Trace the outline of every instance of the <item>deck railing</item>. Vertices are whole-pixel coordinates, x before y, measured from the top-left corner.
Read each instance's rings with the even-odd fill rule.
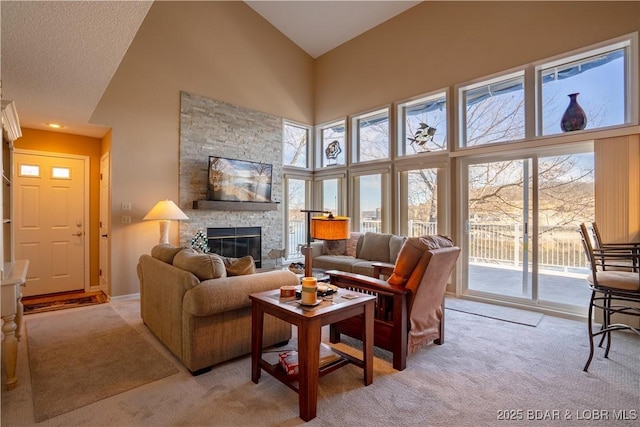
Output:
[[[500,264],[517,266],[522,264],[524,247],[522,237],[523,225],[519,224],[508,225],[483,223],[470,223],[469,227],[468,244],[470,262]],[[538,239],[539,249],[539,265],[545,268],[564,271],[588,268],[586,256],[582,247],[579,234],[576,226],[540,226]],[[288,258],[301,258],[300,247],[306,243],[306,224],[302,222],[289,222],[289,249]],[[409,236],[437,234],[437,224],[433,222],[411,221],[409,225]],[[363,232],[381,232],[381,221],[361,221],[359,229]],[[531,239],[527,246],[531,248]],[[527,262],[531,262],[531,254]]]

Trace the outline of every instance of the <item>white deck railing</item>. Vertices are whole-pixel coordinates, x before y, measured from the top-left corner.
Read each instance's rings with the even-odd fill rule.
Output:
[[[505,225],[501,224],[471,223],[469,227],[469,240],[468,245],[470,262],[500,264],[517,266],[522,264],[523,260],[522,224]],[[538,240],[539,248],[539,265],[546,268],[565,271],[588,268],[586,256],[582,247],[579,234],[576,226],[540,226]],[[288,258],[301,258],[300,246],[306,243],[306,224],[302,222],[290,222],[289,227],[289,251]],[[409,225],[410,236],[437,234],[437,224],[433,222],[411,221]],[[363,232],[381,232],[381,221],[361,221],[359,229]],[[527,245],[531,247],[531,239]],[[532,262],[529,254],[528,262]]]

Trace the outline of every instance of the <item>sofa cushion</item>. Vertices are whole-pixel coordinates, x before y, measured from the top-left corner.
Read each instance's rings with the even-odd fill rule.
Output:
[[[313,259],[313,268],[317,268],[326,270],[330,270],[334,269],[342,271],[351,272],[353,264],[362,260],[347,256],[339,256],[322,255]]]
[[[388,279],[389,284],[404,286],[408,280],[411,274],[422,257],[425,251],[429,249],[427,242],[424,238],[418,237],[410,237],[412,238],[407,238],[398,255],[392,275]]]
[[[169,244],[160,244],[153,247],[151,251],[151,256],[165,263],[172,264],[174,259],[175,255],[184,248],[174,246]]]
[[[322,255],[346,255],[346,240],[336,240],[332,241],[326,240],[323,242],[323,246]]]
[[[358,258],[374,261],[389,262],[390,256],[390,247],[389,242],[392,235],[390,234],[367,232],[363,238],[362,247],[358,254]]]
[[[359,274],[364,275],[371,277],[373,276],[373,272],[374,270],[373,265],[373,261],[364,260],[360,259],[356,259],[357,263],[356,261],[351,267],[351,273]]]
[[[346,242],[346,250],[345,255],[353,257],[357,257],[357,249],[358,243],[363,235],[362,233],[356,232],[351,232],[349,238]]]
[[[179,251],[175,256],[173,261],[173,265],[178,268],[188,271],[195,275],[200,281],[211,279],[226,277],[226,271],[224,263],[218,255],[214,254],[205,254],[199,253],[193,249],[189,248],[186,248]]]
[[[249,255],[235,260],[229,264],[225,264],[227,276],[240,276],[244,275],[253,274],[256,272],[255,264],[254,260],[252,256]]]
[[[407,237],[403,236],[392,235],[389,242],[390,253],[388,262],[395,263],[398,256],[400,250]]]

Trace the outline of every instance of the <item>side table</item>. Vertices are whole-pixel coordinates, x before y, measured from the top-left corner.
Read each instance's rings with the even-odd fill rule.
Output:
[[[355,292],[343,291],[332,300],[323,301],[315,307],[301,306],[297,300],[281,299],[278,290],[251,294],[252,306],[252,382],[258,383],[262,369],[299,393],[299,411],[301,419],[308,421],[316,417],[319,378],[351,362],[364,370],[364,386],[371,384],[373,379],[373,342],[374,304],[377,297]],[[262,358],[263,328],[265,312],[297,326],[298,336],[298,374],[288,374],[276,364],[270,364]],[[322,326],[359,315],[364,315],[363,330],[363,359],[359,360],[349,355],[333,350],[341,359],[321,370],[319,364],[319,354]]]

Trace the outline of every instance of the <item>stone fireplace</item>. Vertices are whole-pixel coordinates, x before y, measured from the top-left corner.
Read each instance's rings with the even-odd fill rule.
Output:
[[[179,206],[190,219],[180,222],[180,245],[187,246],[198,231],[205,232],[209,238],[209,229],[248,229],[255,228],[260,231],[250,234],[259,236],[251,243],[241,239],[236,239],[236,246],[251,246],[250,253],[256,261],[256,267],[272,267],[276,262],[266,255],[273,249],[285,248],[283,226],[284,218],[282,201],[283,193],[282,141],[283,118],[190,93],[181,92]],[[217,202],[207,203],[208,156],[216,156],[272,164],[272,202],[270,210],[256,210],[256,205],[267,205],[262,203]],[[219,250],[229,250],[231,239],[214,239],[208,243],[212,252],[218,252],[211,245],[222,245]]]
[[[255,262],[256,268],[261,268],[262,264],[261,247],[262,249],[262,232],[261,227],[220,227],[218,228],[207,228],[206,232],[208,245],[211,252],[227,257],[240,258],[248,255],[252,256]]]

